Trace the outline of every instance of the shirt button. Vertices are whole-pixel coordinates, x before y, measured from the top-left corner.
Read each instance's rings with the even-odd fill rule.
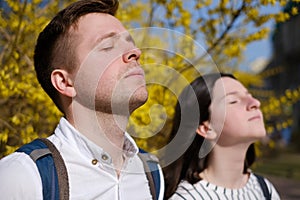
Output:
[[[105,161],[108,160],[108,156],[104,154],[100,157]]]
[[[93,159],[92,162],[93,165],[95,165],[99,162],[98,161],[97,159]]]

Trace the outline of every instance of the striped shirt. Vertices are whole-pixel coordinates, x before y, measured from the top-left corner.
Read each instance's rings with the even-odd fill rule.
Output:
[[[237,189],[230,189],[222,187],[217,186],[206,181],[202,180],[194,184],[193,185],[184,180],[180,182],[176,191],[170,199],[173,200],[202,200],[200,199],[207,200],[261,200],[265,199],[262,190],[258,181],[255,175],[251,173],[247,183],[243,188]],[[280,198],[278,193],[272,184],[266,179],[265,180],[268,188],[271,195],[271,200],[279,200]]]

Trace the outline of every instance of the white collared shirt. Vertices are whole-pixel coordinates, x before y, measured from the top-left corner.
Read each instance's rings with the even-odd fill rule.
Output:
[[[87,200],[95,199],[114,200],[135,200],[152,199],[147,179],[144,170],[142,162],[137,155],[138,149],[133,139],[125,132],[124,151],[125,162],[118,178],[113,165],[110,155],[97,145],[90,141],[76,130],[66,119],[62,118],[53,135],[48,138],[53,143],[60,152],[64,160],[68,172],[70,191],[70,199]],[[42,185],[39,173],[35,164],[27,154],[16,152],[0,160],[0,190],[1,198],[6,199],[42,199]]]

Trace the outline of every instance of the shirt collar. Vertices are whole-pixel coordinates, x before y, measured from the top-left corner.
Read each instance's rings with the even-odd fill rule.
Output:
[[[126,156],[128,157],[132,157],[137,154],[139,150],[135,142],[131,136],[126,132],[125,131],[124,137],[125,137],[124,141],[123,150]]]
[[[71,145],[77,149],[83,154],[90,159],[95,158],[98,160],[102,160],[102,161],[107,163],[111,163],[111,156],[100,147],[91,141],[77,130],[63,117],[62,117],[55,131],[55,134],[60,138]],[[131,136],[126,132],[124,134],[124,141],[123,150],[124,156],[129,157],[129,158],[135,156],[138,152],[139,151],[137,146],[135,142]]]

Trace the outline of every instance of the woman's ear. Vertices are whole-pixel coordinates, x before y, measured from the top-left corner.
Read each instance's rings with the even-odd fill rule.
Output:
[[[210,123],[209,121],[205,121],[201,123],[198,127],[196,131],[196,133],[205,138],[211,140],[215,139],[217,136],[216,132],[211,128],[210,127]]]
[[[51,82],[58,92],[65,96],[70,97],[75,97],[76,93],[75,89],[73,85],[73,82],[69,73],[66,71],[62,69],[55,69],[51,74]]]

